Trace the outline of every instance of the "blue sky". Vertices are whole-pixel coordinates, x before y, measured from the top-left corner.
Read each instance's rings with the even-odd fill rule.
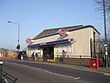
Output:
[[[26,47],[26,43],[25,41],[27,37],[32,38],[36,36],[38,34],[45,29],[52,28],[63,27],[67,26],[82,25],[91,25],[95,26],[98,31],[102,34],[103,34],[103,21],[102,16],[100,12],[96,11],[97,6],[96,5],[95,0],[0,0],[0,39],[0,48],[16,49],[17,41],[17,25],[13,24],[9,24],[8,21],[9,20],[20,24],[20,39],[21,49],[25,48]]]

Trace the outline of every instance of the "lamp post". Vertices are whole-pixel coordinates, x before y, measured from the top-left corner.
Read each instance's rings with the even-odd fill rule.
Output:
[[[104,49],[105,47],[105,66],[107,69],[108,65],[108,50],[107,39],[106,26],[106,18],[105,5],[105,0],[103,0],[103,9],[104,21],[104,28],[105,40]]]
[[[16,48],[18,49],[18,53],[19,53],[20,47],[19,38],[20,40],[20,24],[15,22],[9,21],[7,22],[9,23],[16,24],[18,27],[18,41],[17,39],[18,44]]]

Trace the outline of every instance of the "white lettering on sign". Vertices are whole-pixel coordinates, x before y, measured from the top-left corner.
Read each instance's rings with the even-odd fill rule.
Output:
[[[46,45],[46,42],[42,43],[39,45]]]

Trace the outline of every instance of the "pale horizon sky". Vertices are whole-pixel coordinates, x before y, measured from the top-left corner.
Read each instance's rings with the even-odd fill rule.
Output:
[[[15,24],[9,24],[8,21],[12,21],[20,24],[20,40],[21,50],[27,47],[25,46],[27,45],[25,41],[27,37],[31,38],[35,37],[35,36],[45,29],[52,28],[56,28],[69,26],[84,25],[93,25],[103,36],[103,18],[100,12],[95,10],[97,9],[97,6],[95,0],[0,0],[0,21],[0,48],[3,48],[16,50],[17,42],[17,35],[18,37],[17,30],[17,25]]]

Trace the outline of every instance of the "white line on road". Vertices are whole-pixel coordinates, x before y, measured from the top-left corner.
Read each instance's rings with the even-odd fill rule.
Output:
[[[41,68],[37,68],[26,65],[23,65],[22,63],[23,66],[28,67],[34,69],[38,69],[36,70],[42,71],[55,75],[65,77],[77,80],[82,79],[80,77],[76,77],[65,75],[57,73],[52,72]],[[22,64],[13,63],[19,65],[21,65]]]
[[[104,75],[109,76],[110,76],[110,73],[104,73]]]
[[[42,70],[43,71],[51,74],[60,76],[70,78],[77,80],[81,79],[79,78],[81,77],[76,77],[64,75],[62,74],[56,73],[43,69],[39,68],[35,68],[35,69]],[[31,68],[33,68],[32,66]],[[30,66],[29,65],[29,67],[30,67]]]
[[[77,77],[73,79],[78,80],[81,79],[79,78],[81,77]]]

